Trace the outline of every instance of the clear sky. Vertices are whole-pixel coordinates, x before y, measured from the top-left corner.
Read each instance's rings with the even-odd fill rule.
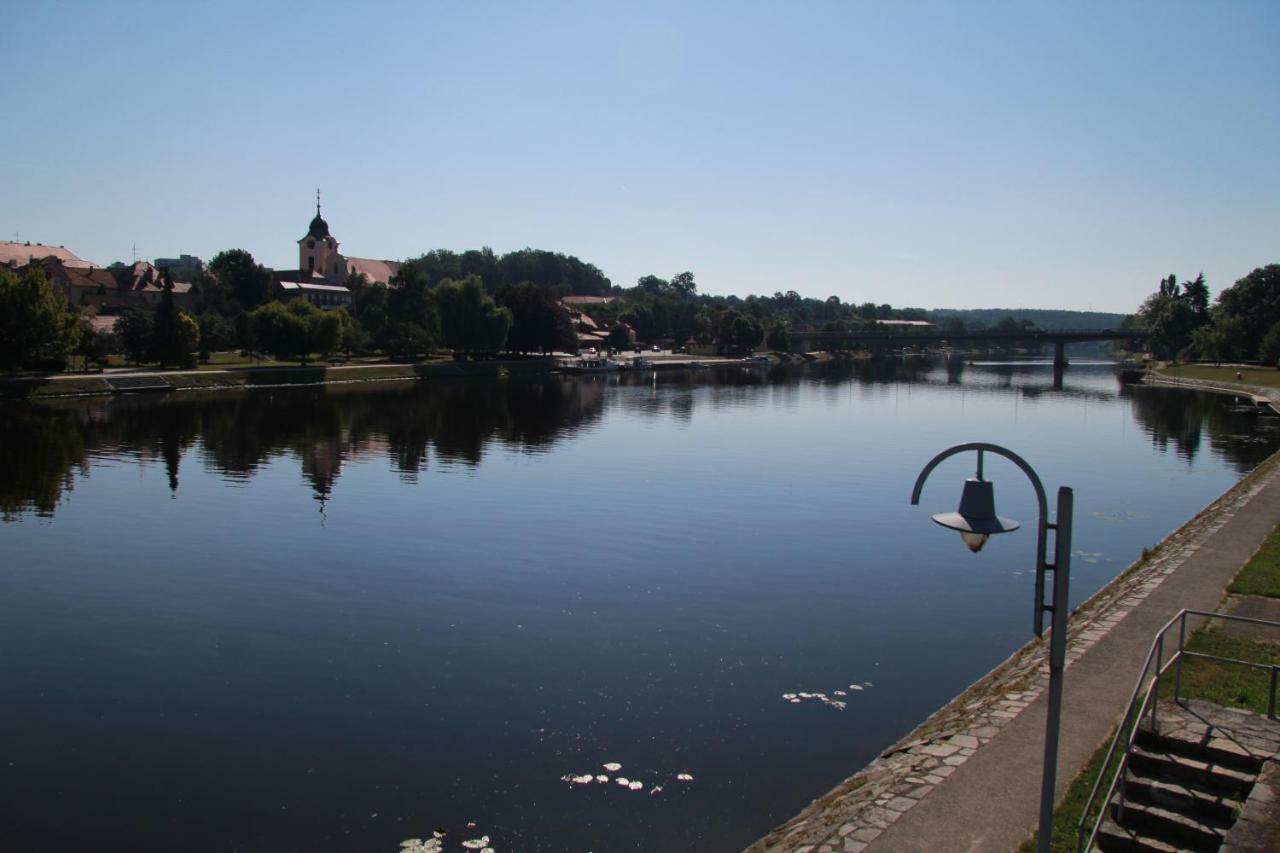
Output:
[[[1048,307],[1132,311],[1163,275],[1205,273],[1214,292],[1280,254],[1280,2],[928,3],[917,2],[435,3],[122,3],[6,3],[0,46],[6,128],[0,136],[0,238],[59,243],[96,262],[177,255],[243,247],[269,266],[292,267],[320,185],[326,218],[349,255],[398,259],[436,248],[544,248],[576,254],[625,287],[643,275],[693,271],[703,292],[742,294],[794,289],[805,295],[928,307]]]

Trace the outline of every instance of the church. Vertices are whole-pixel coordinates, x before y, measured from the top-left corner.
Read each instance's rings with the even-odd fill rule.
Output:
[[[352,295],[347,283],[351,275],[361,275],[367,283],[388,284],[401,267],[398,261],[370,259],[344,255],[339,252],[339,243],[332,235],[328,224],[321,214],[320,197],[317,189],[316,216],[311,220],[306,234],[298,240],[299,254],[299,268],[295,270],[277,270],[274,274],[276,286],[286,298],[301,296],[320,307],[336,307],[350,304]]]

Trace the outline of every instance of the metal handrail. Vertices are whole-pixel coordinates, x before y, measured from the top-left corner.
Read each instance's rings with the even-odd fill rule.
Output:
[[[1280,680],[1280,666],[1222,657],[1185,650],[1187,617],[1192,616],[1256,624],[1280,629],[1280,622],[1184,608],[1157,632],[1136,683],[1122,721],[1112,740],[1079,821],[1077,831],[1077,853],[1091,848],[1107,814],[1107,806],[1120,789],[1119,814],[1123,814],[1124,796],[1121,784],[1128,770],[1129,756],[1144,717],[1150,714],[1150,729],[1158,733],[1157,709],[1162,676],[1171,668],[1175,668],[1174,701],[1180,703],[1182,659],[1197,658],[1270,671],[1268,718],[1276,719],[1277,685]],[[1098,800],[1098,795],[1123,739],[1125,746],[1096,817],[1090,827],[1089,816]],[[1179,627],[1178,646],[1175,654],[1164,661],[1165,634],[1177,623]],[[1147,678],[1154,660],[1154,674]]]

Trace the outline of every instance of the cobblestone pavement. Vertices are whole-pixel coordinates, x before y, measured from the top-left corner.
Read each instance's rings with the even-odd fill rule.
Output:
[[[1019,726],[1017,735],[1001,744],[1000,758],[977,774],[957,772],[990,745],[1047,692],[1047,636],[1029,643],[865,767],[749,848],[750,853],[857,853],[873,846],[878,850],[1009,849],[1034,829],[1043,743],[1043,723]],[[1059,765],[1058,797],[1063,794],[1069,781],[1119,718],[1155,631],[1182,607],[1212,610],[1230,578],[1280,518],[1280,457],[1278,453],[1078,608],[1071,618],[1066,659],[1068,700],[1076,695],[1076,705],[1064,701],[1063,759]],[[1142,629],[1129,631],[1125,644],[1111,643],[1107,655],[1119,653],[1126,663],[1121,674],[1108,660],[1095,660],[1092,669],[1111,670],[1106,696],[1124,695],[1112,709],[1092,710],[1096,717],[1084,733],[1073,738],[1068,718],[1090,698],[1088,680],[1099,678],[1090,671],[1084,680],[1072,678],[1072,666],[1147,603],[1175,573],[1192,563],[1184,574],[1202,574],[1199,563],[1222,562],[1217,534],[1266,490],[1266,506],[1254,506],[1247,535],[1258,539],[1239,556],[1231,549],[1225,559],[1235,567],[1215,570],[1224,577],[1175,594],[1145,615]],[[972,831],[985,840],[971,843],[962,839],[968,828],[958,820],[951,843],[943,846],[912,836],[913,810],[950,788],[952,803],[934,810],[933,825],[939,812],[963,811],[960,801],[973,798]],[[1030,811],[1011,807],[1006,786],[1032,789]],[[999,828],[1010,843],[991,847],[992,821],[1017,822],[1016,826]],[[953,789],[965,785],[978,789],[994,784],[994,789],[959,792]],[[1238,546],[1241,529],[1226,538]],[[1199,559],[1203,548],[1213,552],[1213,559]],[[1043,703],[1038,703],[1039,721],[1044,720]],[[1071,763],[1070,754],[1085,756]],[[1136,661],[1126,661],[1138,649]]]

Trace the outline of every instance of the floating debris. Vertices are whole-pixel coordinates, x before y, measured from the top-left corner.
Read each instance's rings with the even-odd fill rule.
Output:
[[[631,781],[628,786],[630,790],[635,791],[640,790],[644,788],[643,782],[637,781]]]
[[[693,776],[686,772],[684,772],[677,774],[677,781],[689,782],[693,781]]]
[[[656,785],[650,789],[649,794],[654,795],[662,791],[664,786]]]
[[[783,694],[783,698],[794,705],[806,700],[814,700],[838,710],[844,710],[848,703],[828,697],[826,693],[818,692],[801,692],[792,694]],[[841,690],[835,690],[832,695],[839,696],[847,696],[846,692]],[[849,685],[854,689],[863,689],[855,685]]]
[[[630,785],[630,780],[625,777],[617,777],[616,783],[621,786],[626,787]]]
[[[602,765],[603,769],[607,770],[611,772],[616,772],[621,769],[622,765],[619,763],[614,762],[610,762]]]
[[[859,691],[865,689],[861,685],[857,684],[851,684],[848,686],[850,690]]]
[[[567,774],[561,777],[561,781],[567,782],[571,785],[578,784],[588,784],[596,781],[596,777],[591,774],[585,774],[579,775]]]
[[[442,853],[443,849],[443,843],[440,836],[425,840],[415,838],[404,841],[400,843],[401,853]]]
[[[597,782],[603,784],[608,783],[609,779],[609,776],[602,774],[600,774],[595,777]]]
[[[480,850],[488,847],[490,840],[489,836],[485,835],[478,839],[470,839],[462,842],[462,846],[468,849],[475,850]]]

